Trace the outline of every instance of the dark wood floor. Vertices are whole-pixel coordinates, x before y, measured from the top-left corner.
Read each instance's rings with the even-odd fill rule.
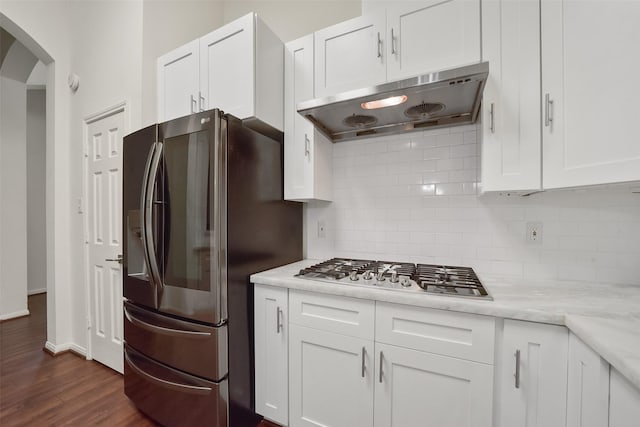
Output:
[[[89,426],[98,425],[121,426],[154,426],[155,424],[136,409],[124,395],[122,376],[97,362],[89,361],[70,353],[53,357],[42,350],[46,339],[46,293],[29,297],[29,316],[0,323],[0,427],[37,425],[42,426]],[[273,426],[264,421],[260,426]]]

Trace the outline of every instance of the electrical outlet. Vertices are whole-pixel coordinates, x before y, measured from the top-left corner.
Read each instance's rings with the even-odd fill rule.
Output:
[[[320,238],[325,238],[326,236],[326,225],[324,221],[318,221],[317,232],[317,237]]]
[[[527,243],[532,244],[541,244],[543,237],[543,224],[540,222],[528,222],[526,225],[527,230],[526,233],[526,237]]]

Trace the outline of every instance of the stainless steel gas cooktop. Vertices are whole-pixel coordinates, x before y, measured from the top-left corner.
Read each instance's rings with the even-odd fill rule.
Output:
[[[301,270],[296,276],[301,278],[336,283],[342,283],[351,285],[370,286],[395,290],[402,290],[442,295],[493,300],[476,275],[472,268],[464,267],[380,261],[339,258],[334,258]]]

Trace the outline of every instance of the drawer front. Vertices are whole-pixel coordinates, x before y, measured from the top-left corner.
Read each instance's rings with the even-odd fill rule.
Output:
[[[373,340],[375,320],[374,319],[375,305],[374,301],[364,300],[346,297],[291,290],[289,297],[289,318],[291,323],[350,336]]]
[[[219,382],[211,382],[168,367],[153,360],[125,345],[124,352],[124,392],[135,404],[142,411],[163,425],[172,426],[196,426],[209,425],[224,426],[228,425],[228,382],[226,378]]]
[[[376,308],[376,341],[380,342],[473,361],[490,364],[494,363],[495,320],[493,317],[418,307],[378,302]]]
[[[211,327],[168,317],[125,302],[124,307],[124,335],[126,344],[130,347],[145,355],[179,370],[214,381],[220,380],[228,374],[227,346],[227,326]]]

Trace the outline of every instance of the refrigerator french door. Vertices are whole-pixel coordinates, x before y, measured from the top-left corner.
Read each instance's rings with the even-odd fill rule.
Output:
[[[238,120],[215,109],[148,127],[125,137],[123,178],[125,361],[125,392],[141,410],[164,425],[255,425],[253,378],[253,290],[248,278],[250,274],[300,259],[302,254],[302,212],[299,204],[282,201],[282,135],[268,137],[246,127]]]

